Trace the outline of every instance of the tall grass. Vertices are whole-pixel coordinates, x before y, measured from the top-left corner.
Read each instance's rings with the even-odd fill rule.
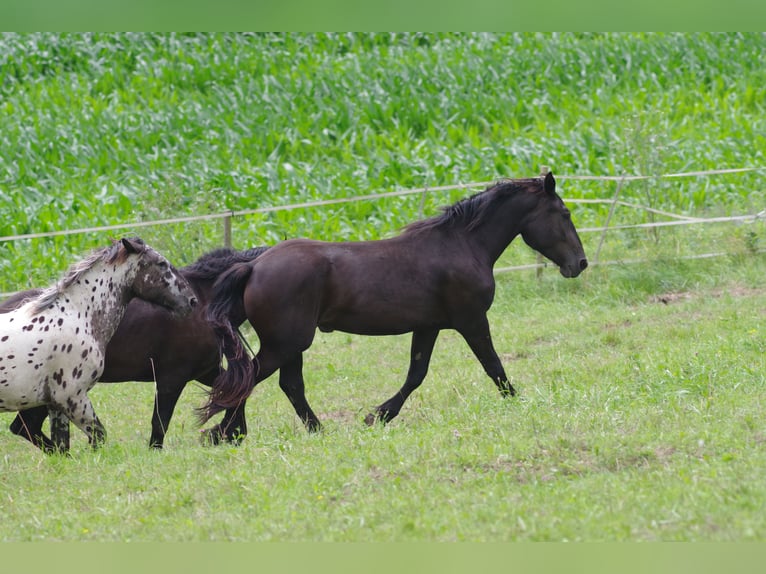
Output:
[[[759,34],[4,34],[0,36],[0,236],[283,204],[307,199],[351,196],[370,192],[537,174],[541,164],[552,165],[556,173],[597,174],[655,174],[688,170],[764,165],[765,39]],[[295,234],[340,239],[376,238],[391,233],[419,214],[419,200],[345,206],[328,212],[280,213],[252,219],[238,237],[250,243],[272,242]],[[701,180],[659,180],[625,187],[625,195],[643,203],[690,212],[701,210],[732,211],[763,203],[762,175]],[[49,280],[60,267],[47,261],[66,259],[103,239],[89,236],[0,245],[4,291]],[[173,256],[187,259],[220,241],[220,224],[199,225],[185,242],[156,230],[145,231]],[[566,186],[569,197],[607,197],[612,191],[599,182]],[[424,207],[427,214],[457,196],[430,196]],[[30,275],[26,259],[39,261]]]

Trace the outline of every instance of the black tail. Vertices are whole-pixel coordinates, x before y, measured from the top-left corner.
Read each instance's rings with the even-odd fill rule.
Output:
[[[219,412],[232,407],[236,407],[248,397],[254,387],[255,368],[238,327],[244,317],[244,307],[243,298],[245,286],[253,271],[252,263],[242,263],[233,266],[219,277],[214,286],[206,317],[220,342],[221,350],[228,363],[227,369],[221,372],[214,382],[206,404],[199,409],[199,419],[203,423]]]

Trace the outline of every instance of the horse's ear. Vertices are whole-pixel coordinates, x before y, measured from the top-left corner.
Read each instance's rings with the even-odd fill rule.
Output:
[[[555,195],[555,180],[553,175],[550,171],[546,173],[544,180],[544,189],[547,194],[551,195]]]
[[[138,241],[126,238],[122,238],[121,241],[122,244],[128,254],[135,254],[143,252],[143,247]]]

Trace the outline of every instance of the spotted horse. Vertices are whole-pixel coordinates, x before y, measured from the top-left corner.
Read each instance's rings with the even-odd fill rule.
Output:
[[[45,452],[69,452],[69,421],[73,423],[87,435],[92,446],[97,447],[106,440],[106,430],[96,415],[87,393],[94,385],[103,371],[105,348],[121,320],[128,303],[135,297],[159,304],[181,315],[189,314],[197,301],[194,293],[185,280],[165,258],[138,238],[124,238],[92,253],[71,267],[59,281],[13,311],[0,315],[0,411],[17,411],[41,405],[47,406],[50,414],[52,444]]]

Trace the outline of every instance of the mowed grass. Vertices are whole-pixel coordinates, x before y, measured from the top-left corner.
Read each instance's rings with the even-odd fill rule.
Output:
[[[47,457],[7,431],[0,433],[3,494],[1,540],[138,540],[449,541],[763,540],[766,536],[764,473],[766,469],[766,398],[764,257],[759,255],[722,261],[590,269],[580,279],[566,280],[550,269],[538,281],[531,272],[499,275],[497,297],[490,314],[497,349],[520,396],[503,401],[462,340],[454,332],[442,332],[428,377],[389,426],[366,427],[362,417],[401,386],[407,365],[408,337],[365,338],[339,333],[319,334],[306,356],[307,395],[326,427],[314,436],[305,431],[273,379],[257,388],[248,404],[249,434],[242,446],[201,447],[192,410],[205,399],[201,390],[190,385],[180,402],[163,452],[146,448],[153,391],[151,384],[98,385],[90,394],[110,434],[105,448],[92,453],[80,431],[73,431],[72,458]],[[0,419],[5,427],[13,415],[5,413]],[[666,278],[659,289],[654,276]]]

